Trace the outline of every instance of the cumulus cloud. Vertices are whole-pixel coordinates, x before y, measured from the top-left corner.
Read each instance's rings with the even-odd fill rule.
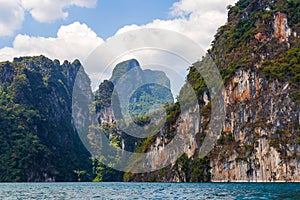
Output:
[[[27,10],[36,21],[43,22],[52,22],[58,19],[65,19],[68,17],[68,13],[63,9],[73,6],[83,7],[90,8],[96,6],[97,0],[0,0],[0,36],[11,36],[17,30],[21,27],[24,20],[24,14]]]
[[[93,31],[85,24],[80,24],[79,22],[75,22],[67,26],[61,26],[57,33],[57,37],[52,37],[48,38],[42,37],[33,37],[26,35],[17,35],[13,43],[13,47],[7,47],[0,49],[0,60],[11,60],[15,57],[22,56],[44,55],[50,58],[55,59],[59,59],[62,61],[66,59],[70,60],[79,59],[82,61],[88,56],[90,52],[103,42],[102,38],[97,37],[97,34]]]
[[[139,26],[134,24],[125,26],[116,32],[116,36],[121,35],[127,35],[123,33],[138,29],[148,28],[165,29],[177,32],[191,39],[203,49],[204,51],[193,52],[197,54],[189,63],[178,62],[178,60],[174,58],[174,54],[163,54],[159,51],[148,53],[150,52],[145,52],[139,51],[132,53],[133,57],[138,58],[142,64],[147,63],[147,59],[151,56],[152,61],[158,61],[171,69],[175,70],[183,78],[181,79],[175,78],[176,87],[179,88],[184,84],[184,78],[186,75],[186,70],[192,63],[197,61],[204,55],[205,51],[209,48],[211,43],[218,28],[226,22],[227,18],[227,11],[226,7],[230,4],[232,5],[238,0],[212,0],[208,1],[200,0],[179,0],[178,2],[174,3],[169,14],[171,19],[165,20],[157,19],[147,24]],[[181,50],[189,51],[189,48],[185,48],[189,40],[180,39],[182,40],[173,40],[163,48],[166,49],[170,52],[177,52]],[[159,38],[160,42],[164,42],[165,38]],[[179,91],[174,90],[176,95]],[[174,81],[170,86],[174,85]],[[141,36],[135,36],[138,37],[144,38]],[[172,78],[172,75],[168,76]]]
[[[19,0],[8,1],[6,0],[0,0],[0,36],[7,36],[12,35],[14,31],[20,28],[24,19],[24,11]]]
[[[136,24],[126,26],[118,30],[116,34],[124,33],[131,30],[135,30],[141,28],[159,28],[166,29],[178,32],[183,34],[191,38],[205,49],[209,48],[210,44],[217,29],[219,27],[225,23],[227,18],[227,13],[226,9],[227,5],[231,4],[233,5],[238,0],[212,0],[208,1],[198,0],[181,0],[178,2],[174,3],[170,12],[171,20],[163,20],[157,19],[152,22],[145,25],[140,26],[134,25]]]
[[[209,1],[197,0],[181,0],[181,1],[174,3],[171,10],[170,14],[174,16],[182,16],[197,12],[198,13],[205,13],[211,11],[216,11],[224,13],[226,10],[226,5],[228,4],[232,4],[236,2],[236,0],[231,0],[227,1],[223,0],[213,0]]]
[[[129,25],[119,29],[113,37],[107,40],[107,42],[123,33],[133,30],[145,28],[155,28],[171,30],[182,34],[193,40],[205,50],[209,47],[218,27],[226,23],[227,16],[226,5],[233,4],[238,0],[212,0],[208,1],[198,0],[180,0],[174,3],[170,11],[170,19],[166,20],[157,19],[147,24],[141,26],[135,25]],[[77,22],[67,26],[61,26],[57,33],[57,37],[50,38],[40,37],[33,37],[26,35],[17,35],[13,43],[13,47],[6,47],[0,50],[0,60],[12,60],[13,57],[38,55],[42,54],[53,59],[67,60],[73,60],[77,58],[84,62],[92,50],[104,42],[87,25]],[[46,0],[22,0],[29,2],[24,7],[30,10],[31,14],[39,21],[50,21],[59,18],[63,18],[68,15],[62,9],[71,5],[84,6],[88,7],[94,5],[95,0],[62,0],[56,4],[57,8],[55,10],[53,4]],[[136,51],[127,54],[115,61],[119,62],[125,59],[136,58],[145,66],[153,64],[157,66],[162,63],[166,66],[178,72],[184,79],[186,71],[190,63],[181,62],[171,53],[168,54],[156,51]],[[166,46],[168,52],[177,52],[184,47],[185,42],[175,40]],[[99,82],[100,74],[92,68],[90,70],[87,64],[86,69],[94,83]],[[117,48],[113,48],[111,52],[122,49],[128,49],[127,43],[123,45],[118,42]],[[105,69],[100,69],[103,76],[101,79],[109,77],[111,72],[110,70],[102,72]],[[129,35],[125,39],[133,42],[133,38],[139,38],[139,36]],[[48,15],[53,8],[54,18],[48,17]],[[142,39],[134,42],[140,44],[146,41]],[[198,57],[194,59],[200,59],[202,54],[200,52]],[[38,13],[44,9],[46,9],[45,13]],[[101,65],[91,65],[98,68]],[[32,4],[37,1],[42,2],[35,4]],[[95,60],[100,60],[98,55]],[[159,42],[165,40],[159,38]],[[53,0],[54,3],[59,0]],[[54,10],[59,11],[57,14]],[[177,69],[183,69],[184,71]]]
[[[28,10],[34,19],[40,22],[51,22],[58,19],[65,19],[68,17],[68,13],[64,9],[71,6],[85,7],[88,8],[94,7],[96,4],[97,0],[22,0],[22,4],[25,9]]]

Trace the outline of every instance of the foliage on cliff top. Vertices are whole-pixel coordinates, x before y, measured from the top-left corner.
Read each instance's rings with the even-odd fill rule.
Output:
[[[298,36],[300,33],[300,2],[297,0],[278,0],[274,1],[262,0],[241,0],[234,6],[228,6],[229,11],[228,18],[228,22],[223,26],[219,28],[208,54],[212,58],[219,69],[224,81],[227,82],[234,74],[238,68],[243,68],[259,71],[268,79],[277,79],[284,82],[290,82],[294,91],[293,97],[298,102],[300,98],[299,81],[299,59],[300,50],[299,46],[300,40]],[[275,17],[282,13],[287,16],[288,25],[291,29],[292,33],[288,41],[283,42],[279,42],[279,38],[274,36],[275,31],[273,26],[275,22]],[[188,79],[191,83],[198,94],[205,91],[205,86],[196,69],[199,63],[197,63],[191,67],[188,75]],[[259,33],[262,40],[258,40],[255,36]],[[201,60],[200,65],[204,62]],[[298,34],[295,37],[294,33]]]

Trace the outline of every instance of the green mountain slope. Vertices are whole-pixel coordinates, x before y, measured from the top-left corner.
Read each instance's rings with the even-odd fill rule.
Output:
[[[77,176],[73,170],[86,170],[86,175],[82,175],[82,180],[87,180],[87,176],[91,168],[90,155],[83,146],[72,124],[71,105],[72,97],[71,97],[74,81],[77,71],[81,65],[78,60],[71,63],[65,61],[61,66],[58,60],[53,61],[43,56],[31,57],[17,58],[12,62],[4,62],[0,63],[0,130],[0,181],[77,181]]]

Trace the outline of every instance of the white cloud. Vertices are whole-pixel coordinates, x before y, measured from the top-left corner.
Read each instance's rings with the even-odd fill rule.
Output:
[[[68,17],[68,13],[63,9],[73,6],[83,7],[90,8],[96,6],[97,0],[0,0],[0,36],[11,36],[17,30],[21,27],[24,20],[24,13],[28,10],[34,19],[40,22],[52,22],[58,19],[65,19]]]
[[[20,28],[24,19],[24,11],[19,0],[15,0],[11,1],[12,0],[6,1],[8,0],[0,0],[0,36],[7,36],[12,35],[14,31]]]
[[[68,7],[73,6],[83,7],[90,8],[95,6],[97,2],[97,0],[21,0],[22,2],[23,7],[30,12],[30,13],[34,19],[40,22],[51,22],[58,19],[65,19],[68,17],[68,13],[64,9]]]
[[[0,49],[0,60],[11,60],[15,57],[22,56],[44,55],[52,59],[59,59],[62,61],[66,59],[71,61],[75,59],[79,59],[82,61],[88,56],[88,54],[104,41],[101,38],[97,37],[96,33],[89,28],[86,24],[80,24],[79,22],[75,22],[67,26],[61,26],[57,33],[57,37],[53,38],[37,37],[33,37],[26,35],[17,35],[13,43],[13,47],[7,47]]]
[[[159,28],[166,29],[178,32],[183,34],[191,38],[205,49],[209,47],[218,27],[226,23],[227,15],[227,11],[226,9],[227,5],[231,4],[233,5],[238,0],[212,0],[208,1],[200,0],[181,0],[178,2],[174,3],[171,9],[170,14],[173,18],[169,20],[161,20],[157,19],[152,22],[145,25],[140,26],[134,25],[125,26],[117,31],[116,35],[117,34],[123,33],[131,30],[135,30],[141,28]]]
[[[212,0],[208,1],[198,0],[181,0],[181,1],[174,3],[171,10],[170,14],[174,16],[182,16],[197,12],[198,13],[205,13],[211,11],[218,11],[224,13],[225,13],[226,9],[226,5],[235,3],[237,1],[235,0],[231,0],[227,1],[223,0]]]
[[[141,26],[135,25],[131,25],[125,26],[117,31],[116,35],[132,30],[143,28],[158,28],[170,30],[178,32],[192,39],[205,50],[209,47],[218,27],[226,23],[227,16],[226,5],[233,4],[238,0],[212,0],[208,1],[200,0],[181,0],[173,5],[170,12],[170,20],[164,20],[157,19],[147,24]],[[12,60],[13,57],[38,55],[42,54],[52,59],[69,60],[73,60],[77,58],[83,62],[94,48],[104,42],[101,38],[97,37],[96,33],[90,29],[87,25],[76,22],[67,26],[61,26],[57,33],[57,37],[52,38],[38,37],[33,37],[25,35],[17,35],[13,43],[13,47],[6,47],[0,50],[0,60]],[[42,5],[28,3],[26,9],[30,9],[31,14],[35,16],[37,20],[43,21],[47,21],[55,19],[47,16],[51,9],[60,11],[57,13],[53,11],[55,18],[64,18],[68,15],[62,9],[70,5],[85,6],[92,6],[95,1],[71,0],[64,0],[57,4],[57,9],[54,9],[52,2],[49,7],[45,6],[48,1],[44,0],[26,0],[30,2],[40,1]],[[160,52],[150,51],[138,51],[136,52],[127,54],[118,61],[124,60],[124,58],[137,58],[143,65],[154,61],[158,64],[164,63],[165,66],[169,66],[185,78],[184,74],[180,69],[186,70],[189,65],[178,61],[172,54],[167,55]],[[185,42],[174,40],[175,43],[171,42],[165,47],[171,52],[177,52],[184,47]],[[92,69],[86,69],[94,82],[99,81],[99,74]],[[109,53],[122,49],[126,50],[128,46],[119,43]],[[134,41],[140,46],[146,39],[138,40]],[[104,79],[110,76],[110,71],[104,72]],[[46,14],[38,14],[44,9],[46,9]],[[99,60],[103,55],[97,55],[96,60]],[[131,43],[133,38],[129,35],[128,39]],[[35,15],[34,9],[40,10]],[[98,67],[101,65],[94,65],[91,67]],[[89,1],[91,4],[84,4]],[[199,54],[199,59],[201,58],[201,54]]]
[[[232,5],[238,0],[212,0],[208,1],[200,0],[179,0],[178,2],[174,3],[169,14],[171,19],[167,20],[162,20],[158,19],[154,20],[150,23],[140,26],[134,24],[125,26],[117,31],[115,35],[127,35],[121,34],[129,31],[146,28],[151,28],[166,29],[180,33],[196,42],[204,51],[193,52],[198,48],[191,48],[190,45],[189,40],[184,40],[182,37],[181,40],[170,40],[168,45],[167,43],[163,49],[165,49],[169,52],[180,52],[181,49],[185,49],[185,51],[189,51],[188,56],[192,52],[197,54],[192,62],[187,64],[188,63],[179,62],[174,56],[174,54],[162,54],[162,52],[157,51],[150,52],[152,53],[139,51],[131,54],[134,57],[139,59],[142,65],[148,61],[150,56],[152,61],[156,61],[160,64],[164,63],[165,66],[168,66],[184,78],[179,80],[176,76],[173,83],[171,78],[172,85],[179,89],[184,83],[184,79],[186,70],[191,64],[199,59],[203,56],[205,51],[209,48],[216,32],[218,28],[226,22],[227,18],[227,11],[226,7],[230,4]],[[168,38],[159,38],[161,44],[168,40]],[[128,40],[134,40],[134,38],[128,36]],[[142,38],[144,37],[139,35],[138,37]],[[168,76],[172,78],[172,75]],[[178,92],[174,94],[178,94]]]

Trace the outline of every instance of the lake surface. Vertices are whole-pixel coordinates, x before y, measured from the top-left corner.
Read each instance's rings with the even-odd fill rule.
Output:
[[[300,184],[286,184],[282,183],[274,184],[237,183],[236,183],[0,183],[0,199],[15,199],[19,200],[32,199],[300,199]]]

